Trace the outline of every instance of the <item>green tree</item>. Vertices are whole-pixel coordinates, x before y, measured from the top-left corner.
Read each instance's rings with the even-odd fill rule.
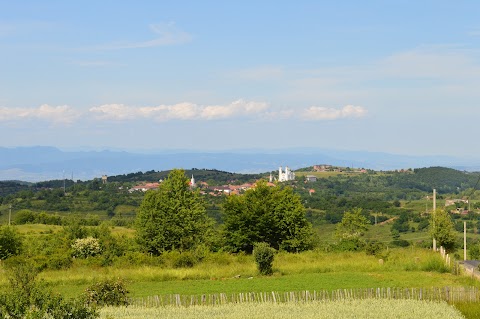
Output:
[[[369,222],[367,218],[361,214],[362,210],[360,208],[356,208],[351,211],[345,212],[341,222],[337,225],[336,230],[336,237],[341,240],[351,240],[358,241],[364,234],[364,233],[368,228]]]
[[[362,211],[360,208],[356,208],[351,211],[345,212],[343,217],[340,223],[336,227],[336,231],[335,235],[339,242],[336,247],[338,250],[345,251],[355,251],[363,249],[365,246],[365,242],[362,238],[370,223],[366,217],[362,215]]]
[[[0,227],[0,260],[3,260],[11,256],[14,256],[20,254],[22,246],[22,237],[13,227],[9,226]]]
[[[437,246],[442,246],[448,250],[452,250],[455,246],[456,237],[454,224],[451,219],[449,214],[446,210],[440,209],[436,209],[432,214],[430,220],[430,235],[437,240]]]
[[[273,187],[267,186],[266,181],[259,181],[255,188],[249,189],[242,195],[235,195],[227,197],[223,205],[224,233],[227,249],[235,252],[242,251],[251,253],[255,242],[265,242],[275,249],[290,251],[301,251],[311,248],[312,242],[312,236],[311,225],[305,217],[305,210],[298,195],[294,194],[292,188],[288,187],[281,188],[280,186]]]
[[[192,191],[189,186],[189,180],[185,175],[184,170],[174,169],[162,183],[158,190],[147,192],[138,212],[136,221],[137,235],[137,241],[145,250],[155,255],[159,255],[164,251],[168,251],[176,249],[181,250],[188,250],[193,248],[204,240],[206,235],[212,224],[206,213],[205,204],[198,191]]]

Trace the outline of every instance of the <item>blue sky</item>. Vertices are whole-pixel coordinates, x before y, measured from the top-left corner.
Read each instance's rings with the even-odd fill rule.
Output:
[[[480,2],[476,1],[123,1],[0,1],[0,146],[50,145],[68,149],[78,148],[140,150],[187,149],[209,150],[270,149],[301,147],[378,151],[410,155],[447,155],[480,157],[480,150],[475,145],[480,115]]]

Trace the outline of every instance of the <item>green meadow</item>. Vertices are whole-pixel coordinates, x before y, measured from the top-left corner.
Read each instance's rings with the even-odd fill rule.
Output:
[[[326,290],[359,288],[398,287],[480,286],[479,282],[467,276],[453,274],[451,270],[445,267],[439,254],[422,248],[396,248],[390,250],[386,259],[381,262],[376,257],[367,255],[363,252],[354,252],[332,253],[317,251],[311,251],[299,253],[279,253],[275,256],[273,276],[259,276],[252,256],[243,254],[208,253],[201,262],[190,268],[175,268],[153,257],[150,263],[158,262],[158,265],[126,266],[115,266],[99,267],[94,257],[83,260],[75,260],[72,266],[65,270],[46,270],[40,273],[40,278],[55,290],[68,297],[72,297],[81,294],[88,285],[104,279],[121,279],[127,282],[131,297],[142,297],[156,295],[181,294],[186,295],[220,293],[276,291],[280,292],[304,290]],[[0,284],[5,285],[6,281],[3,275]]]

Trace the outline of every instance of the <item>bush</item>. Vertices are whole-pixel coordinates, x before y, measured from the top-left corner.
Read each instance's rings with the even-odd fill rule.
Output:
[[[339,242],[331,245],[331,249],[334,251],[339,251],[343,252],[350,251],[360,251],[364,249],[365,247],[365,243],[363,240],[359,239],[341,239]]]
[[[190,268],[196,265],[198,261],[197,257],[191,252],[187,251],[179,254],[175,257],[174,258],[173,263],[173,267],[176,268]]]
[[[118,279],[116,280],[105,280],[94,284],[86,288],[84,295],[86,302],[90,304],[101,306],[128,306],[128,296],[127,298],[128,291],[123,280]]]
[[[406,240],[402,239],[396,239],[392,241],[391,240],[391,245],[397,247],[407,247],[411,244]]]
[[[15,214],[14,220],[13,220],[16,225],[28,224],[29,223],[34,223],[35,219],[35,213],[29,210],[24,209],[19,211]]]
[[[121,267],[140,266],[138,265],[147,266],[160,266],[164,265],[164,261],[163,256],[157,257],[151,256],[145,253],[132,251],[134,252],[126,252],[124,256],[119,257],[115,260],[115,264],[117,267]]]
[[[470,259],[475,260],[480,259],[480,245],[477,241],[477,243],[473,243],[470,245],[469,252]],[[468,244],[467,247],[468,249]]]
[[[385,248],[385,246],[383,243],[376,241],[369,241],[371,242],[367,242],[365,246],[365,251],[367,255],[379,256]]]
[[[274,249],[268,245],[270,244],[262,242],[263,243],[258,243],[254,244],[253,255],[259,271],[261,275],[269,275],[273,274],[273,262],[275,253],[275,249]]]
[[[22,245],[22,239],[20,235],[14,228],[10,226],[0,227],[0,260],[6,259],[11,256],[14,256],[20,254]]]
[[[50,256],[47,262],[47,267],[50,269],[54,270],[69,269],[72,264],[72,259],[70,256],[62,254],[55,254],[51,256]]]
[[[78,299],[70,300],[66,300],[60,295],[52,292],[36,281],[37,271],[31,262],[25,260],[13,258],[8,260],[5,264],[9,277],[9,286],[5,294],[0,294],[0,317],[5,318],[50,318],[61,319],[65,318],[86,319],[97,318],[98,314],[95,308],[88,305],[82,300]]]
[[[88,237],[86,238],[76,239],[74,243],[72,244],[73,254],[75,257],[84,258],[91,257],[98,255],[101,251],[101,249],[100,244],[98,239],[92,237]]]
[[[426,219],[422,220],[418,223],[417,229],[420,231],[428,228],[429,224],[429,221]]]

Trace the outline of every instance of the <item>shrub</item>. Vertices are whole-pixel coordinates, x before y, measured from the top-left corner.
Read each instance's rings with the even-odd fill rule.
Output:
[[[57,270],[68,269],[72,265],[73,261],[71,256],[67,254],[56,253],[51,255],[38,255],[31,258],[30,259],[37,270],[41,271],[46,269]]]
[[[84,258],[97,255],[101,252],[101,249],[100,244],[98,239],[92,237],[88,237],[86,238],[76,239],[74,243],[72,244],[73,254],[75,257]]]
[[[20,254],[22,245],[22,239],[20,235],[14,228],[10,226],[0,227],[0,260],[6,259],[11,256],[14,256]]]
[[[173,263],[173,267],[176,268],[190,268],[196,265],[198,261],[197,257],[191,252],[187,251],[181,253],[174,257]]]
[[[145,253],[132,251],[134,252],[126,252],[124,256],[118,257],[115,261],[115,265],[119,267],[126,267],[142,265],[149,266],[160,266],[164,265],[164,260],[162,256],[161,257],[151,256]]]
[[[480,244],[478,243],[473,243],[475,244],[471,244],[469,251],[470,258],[474,260],[480,259]],[[467,247],[468,249],[468,246]]]
[[[376,241],[370,241],[366,243],[365,247],[365,251],[367,255],[379,256],[383,250],[384,250],[385,246],[383,243]]]
[[[402,239],[396,239],[392,241],[391,240],[391,245],[398,247],[407,247],[411,244],[406,240]]]
[[[363,250],[365,246],[365,242],[361,239],[341,239],[339,242],[331,245],[331,249],[335,251],[340,251],[344,252],[349,251],[359,251]]]
[[[0,317],[5,318],[56,318],[61,319],[65,318],[86,319],[97,318],[98,314],[95,308],[88,305],[81,299],[66,300],[60,295],[52,292],[36,281],[36,277],[38,273],[32,263],[25,260],[13,258],[9,260],[5,264],[9,277],[9,286],[5,294],[0,294]]]
[[[35,219],[35,213],[29,210],[24,209],[19,211],[15,214],[14,221],[14,223],[17,225],[27,224],[30,223],[34,223]]]
[[[128,299],[127,297],[128,291],[123,280],[118,279],[116,280],[105,280],[94,284],[86,288],[84,295],[85,299],[88,304],[92,304],[100,306],[128,306]]]
[[[274,249],[268,245],[270,244],[262,242],[263,243],[258,243],[254,244],[253,255],[259,271],[261,275],[269,275],[273,274],[273,262],[275,253],[275,249]]]
[[[72,259],[70,256],[62,254],[54,254],[48,259],[47,263],[47,267],[50,269],[54,270],[69,269],[72,264]]]

